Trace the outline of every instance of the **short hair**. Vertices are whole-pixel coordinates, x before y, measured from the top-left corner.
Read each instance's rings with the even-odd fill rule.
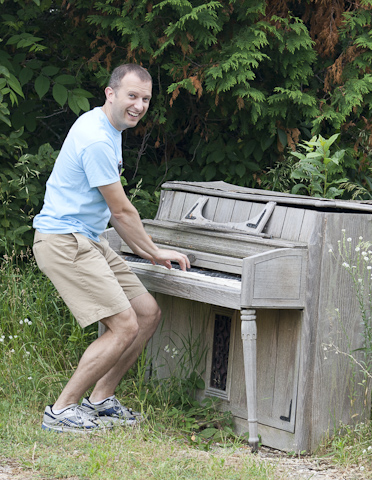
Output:
[[[110,87],[114,90],[120,87],[121,81],[127,73],[135,73],[141,81],[146,82],[152,82],[152,78],[146,69],[141,66],[137,64],[122,64],[114,69],[111,75],[108,85]]]

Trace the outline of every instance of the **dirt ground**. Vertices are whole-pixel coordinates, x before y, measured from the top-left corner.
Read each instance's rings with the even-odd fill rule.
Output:
[[[366,480],[372,478],[368,473],[361,471],[359,467],[353,467],[343,468],[334,466],[328,459],[318,459],[310,456],[298,457],[293,457],[281,452],[265,447],[261,447],[258,453],[258,457],[264,462],[270,462],[277,466],[277,471],[285,478],[292,480]],[[2,460],[0,467],[0,480],[32,480],[41,478],[30,470],[23,469],[19,464],[9,459],[7,460]],[[247,455],[247,449],[240,449],[229,455],[229,464],[240,462],[242,455]],[[209,452],[195,451],[195,457],[198,457],[212,454]],[[77,477],[71,477],[65,480],[77,480]],[[187,454],[190,455],[190,450]],[[50,479],[50,477],[44,477]],[[211,453],[216,454],[216,452]]]

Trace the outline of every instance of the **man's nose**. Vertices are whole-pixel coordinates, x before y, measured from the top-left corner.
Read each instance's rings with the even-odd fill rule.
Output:
[[[139,111],[143,109],[144,103],[142,99],[141,98],[137,98],[135,101],[135,108],[139,110]]]

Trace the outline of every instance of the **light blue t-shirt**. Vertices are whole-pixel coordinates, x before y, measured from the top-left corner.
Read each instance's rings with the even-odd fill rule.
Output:
[[[43,208],[39,214],[34,218],[33,227],[42,233],[55,233],[59,234],[74,233],[80,233],[95,241],[99,241],[98,237],[106,228],[111,215],[108,207],[98,187],[111,184],[119,181],[122,164],[121,133],[112,126],[107,117],[99,106],[82,115],[71,128],[63,144],[51,174],[47,182]]]

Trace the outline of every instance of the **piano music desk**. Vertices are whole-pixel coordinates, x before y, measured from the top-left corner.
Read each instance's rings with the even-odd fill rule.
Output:
[[[326,346],[332,343],[343,352],[348,353],[361,347],[363,343],[360,314],[350,281],[345,271],[329,252],[330,248],[336,249],[344,228],[348,237],[372,240],[371,205],[366,202],[350,202],[321,199],[239,187],[220,182],[170,182],[163,185],[158,212],[155,219],[142,222],[156,244],[184,252],[192,258],[193,272],[185,273],[175,269],[169,272],[163,267],[147,265],[127,257],[133,269],[156,298],[163,311],[163,322],[149,343],[148,350],[154,369],[161,378],[179,361],[164,350],[167,345],[181,350],[181,338],[192,337],[199,340],[207,352],[205,363],[200,369],[207,387],[198,397],[215,396],[221,399],[221,408],[232,412],[237,433],[248,432],[252,449],[258,448],[258,434],[263,444],[283,450],[300,452],[314,450],[324,436],[341,422],[348,424],[368,418],[370,409],[370,397],[362,383],[364,376],[346,355],[337,355]],[[131,251],[111,228],[105,233],[112,247],[126,257]],[[362,360],[361,352],[354,352],[357,359]]]

